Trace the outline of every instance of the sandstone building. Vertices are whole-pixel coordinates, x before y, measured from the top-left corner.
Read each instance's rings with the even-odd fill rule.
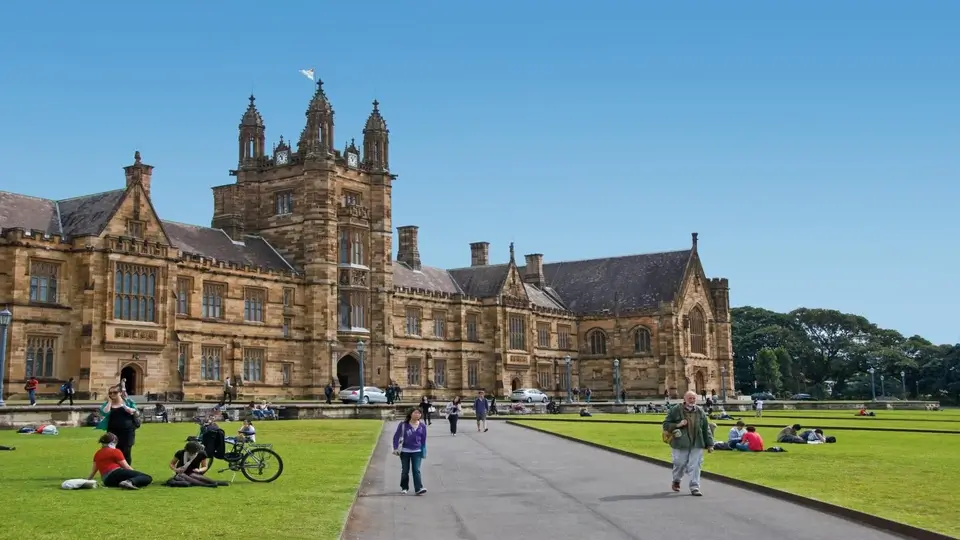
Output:
[[[237,181],[213,188],[214,210],[211,228],[161,220],[150,198],[153,167],[142,162],[137,152],[122,189],[56,201],[0,191],[0,304],[13,312],[5,377],[7,394],[21,393],[26,377],[38,376],[42,393],[54,393],[69,376],[77,377],[79,395],[99,395],[123,376],[133,394],[159,393],[191,399],[218,395],[226,375],[242,381],[243,396],[292,397],[320,396],[326,384],[355,385],[359,377],[357,342],[365,341],[364,370],[367,384],[383,386],[392,380],[405,388],[406,396],[471,394],[480,386],[501,395],[516,387],[537,387],[557,395],[565,393],[565,357],[571,357],[573,384],[609,397],[613,388],[613,359],[620,358],[623,387],[631,397],[675,395],[689,389],[720,391],[722,369],[733,372],[727,279],[707,279],[697,253],[697,234],[688,250],[546,264],[541,254],[527,254],[520,265],[510,244],[508,263],[491,263],[489,242],[470,244],[470,266],[449,270],[422,265],[415,226],[397,227],[398,251],[393,260],[392,188],[397,176],[390,171],[389,131],[375,100],[358,148],[353,140],[341,151],[334,147],[334,111],[319,82],[307,109],[305,126],[294,149],[282,138],[268,150],[264,123],[252,97],[239,125]]]

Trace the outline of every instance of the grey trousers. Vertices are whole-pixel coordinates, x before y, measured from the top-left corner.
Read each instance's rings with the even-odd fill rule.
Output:
[[[674,482],[679,483],[686,474],[689,478],[689,486],[691,490],[695,489],[699,489],[700,483],[701,468],[704,460],[704,448],[692,448],[687,450],[676,449],[672,449],[672,476]]]

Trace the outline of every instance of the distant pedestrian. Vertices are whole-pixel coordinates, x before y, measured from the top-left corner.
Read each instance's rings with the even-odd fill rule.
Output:
[[[228,403],[232,405],[232,401],[233,397],[232,392],[233,385],[232,387],[231,377],[228,376],[224,379],[223,392],[222,398],[219,404],[222,406]]]
[[[757,399],[755,402],[755,416],[758,417],[762,417],[764,403],[762,399]]]
[[[408,411],[404,421],[399,424],[393,438],[393,453],[399,456],[401,461],[401,494],[407,494],[409,490],[409,478],[412,471],[414,488],[416,495],[422,495],[428,491],[423,487],[421,472],[421,462],[426,456],[427,427],[421,420],[422,414],[420,408],[413,408]]]
[[[457,426],[460,415],[462,411],[461,399],[458,395],[450,404],[448,404],[445,411],[450,424],[450,431],[453,436],[456,436],[457,432]]]
[[[426,396],[422,396],[421,401],[419,405],[422,415],[425,419],[428,425],[432,425],[432,413],[433,405]]]
[[[327,384],[324,389],[325,400],[326,404],[331,404],[332,402],[333,388],[331,384]]]
[[[669,410],[662,425],[663,431],[671,433],[670,444],[672,451],[672,490],[676,492],[680,491],[682,477],[686,474],[689,478],[689,487],[692,495],[701,497],[700,476],[705,451],[712,454],[714,441],[707,417],[703,409],[696,404],[698,397],[694,391],[688,391],[684,396],[683,403]]]
[[[488,403],[485,396],[485,391],[481,389],[478,393],[478,395],[474,402],[474,410],[476,414],[477,430],[479,432],[488,432],[486,421],[488,410]]]
[[[70,377],[68,381],[61,386],[61,398],[57,405],[62,405],[65,401],[69,400],[70,406],[74,406],[74,378]]]
[[[39,383],[35,376],[31,376],[25,385],[25,389],[27,392],[29,400],[31,406],[36,406],[36,393]]]

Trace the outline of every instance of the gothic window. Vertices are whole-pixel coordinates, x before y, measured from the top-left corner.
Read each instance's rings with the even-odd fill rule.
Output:
[[[60,267],[59,263],[48,262],[44,261],[30,261],[30,301],[34,302],[51,303],[57,303],[58,299],[58,276]]]
[[[566,350],[572,348],[571,338],[570,340],[571,328],[568,326],[562,326],[558,325],[558,348]]]
[[[366,266],[364,243],[364,236],[361,230],[340,229],[339,234],[339,256],[338,260],[340,264],[362,266]]]
[[[469,361],[468,364],[467,377],[468,387],[472,389],[479,386],[479,361]]]
[[[405,316],[406,328],[406,335],[413,336],[421,336],[421,313],[419,309],[415,308],[407,308]]]
[[[276,215],[285,215],[293,213],[293,206],[294,204],[292,191],[284,191],[276,194],[275,198],[276,204]]]
[[[466,340],[475,342],[479,340],[479,316],[476,314],[468,314],[466,321]]]
[[[283,306],[286,308],[293,307],[295,298],[295,289],[291,288],[283,288]]]
[[[202,311],[202,318],[219,319],[224,318],[224,301],[226,294],[226,285],[217,283],[203,283]]]
[[[597,355],[603,355],[607,354],[607,338],[603,331],[597,329],[589,332],[587,336],[590,354]]]
[[[691,352],[697,354],[707,354],[706,335],[706,329],[705,320],[703,312],[699,307],[695,307],[689,314],[689,326],[690,348]]]
[[[114,319],[132,321],[155,322],[157,268],[130,264],[117,264],[114,279]]]
[[[252,137],[248,140],[247,147],[247,158],[251,158],[255,156],[255,141]]]
[[[185,379],[187,362],[190,356],[190,343],[180,343],[178,346],[178,360],[177,369],[181,379]]]
[[[652,351],[651,346],[651,336],[650,331],[646,328],[641,327],[636,330],[634,336],[634,353],[649,353]]]
[[[222,347],[206,347],[202,347],[201,368],[201,379],[209,381],[221,381],[221,360],[223,351]]]
[[[549,323],[540,323],[537,328],[538,342],[538,347],[543,348],[550,348],[550,327]]]
[[[248,322],[264,322],[264,309],[266,301],[266,290],[255,288],[245,288],[244,293],[244,320]]]
[[[243,352],[243,365],[244,381],[263,382],[263,370],[265,354],[264,349],[255,348],[249,349],[244,347]]]
[[[361,291],[340,290],[338,294],[338,306],[339,326],[341,330],[366,330],[366,294]]]
[[[421,386],[421,363],[420,359],[415,359],[411,358],[407,360],[407,384],[410,386]]]
[[[287,317],[283,318],[282,333],[283,337],[288,338],[292,335],[291,334],[292,318]]]
[[[57,341],[56,337],[42,336],[28,336],[25,359],[25,372],[26,378],[34,377],[41,378],[48,378],[54,376],[54,372]]]
[[[291,383],[292,375],[292,364],[286,363],[281,366],[281,370],[282,382],[283,385],[288,385]]]
[[[440,359],[436,359],[434,362],[434,383],[439,388],[444,388],[448,385],[446,379],[447,369],[446,360]]]
[[[439,339],[444,339],[447,337],[446,332],[446,314],[442,312],[434,312],[433,316],[434,328],[434,336]]]
[[[190,309],[190,294],[192,287],[192,280],[189,278],[184,278],[182,277],[177,279],[177,315],[189,315]]]
[[[509,328],[509,348],[513,350],[526,350],[526,337],[525,320],[523,316],[517,315],[511,315],[508,322]]]
[[[544,370],[540,370],[538,373],[538,382],[540,390],[552,390],[552,375],[550,371]]]

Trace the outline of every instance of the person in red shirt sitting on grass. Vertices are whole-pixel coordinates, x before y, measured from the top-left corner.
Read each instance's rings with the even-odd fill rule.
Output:
[[[87,479],[92,480],[99,471],[104,487],[119,487],[125,489],[136,490],[151,484],[153,480],[151,476],[135,470],[127,463],[122,452],[116,448],[118,440],[115,434],[107,433],[100,437],[99,442],[102,446],[93,456],[93,467]]]
[[[753,426],[747,426],[746,431],[739,442],[736,446],[736,449],[741,451],[758,452],[764,451],[763,442],[762,437],[756,432],[756,428]]]

